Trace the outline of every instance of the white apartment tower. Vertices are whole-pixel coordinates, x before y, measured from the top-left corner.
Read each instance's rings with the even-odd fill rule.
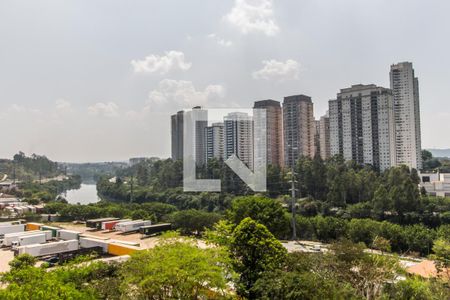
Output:
[[[253,118],[246,113],[240,112],[233,112],[224,117],[224,160],[228,159],[233,154],[234,154],[251,169],[253,169],[254,160],[253,153]]]
[[[345,160],[352,160],[361,165],[369,164],[382,171],[396,165],[395,134],[394,99],[391,90],[373,85],[354,85],[350,88],[342,89],[337,95],[337,100],[329,100],[330,144],[330,149],[331,155],[342,155]]]
[[[212,125],[205,128],[205,147],[206,147],[204,152],[206,156],[205,160],[207,164],[210,159],[214,158],[218,159],[222,159],[224,155],[224,123],[213,123]]]
[[[406,165],[411,168],[422,169],[421,146],[421,126],[420,117],[419,88],[418,79],[414,74],[413,64],[409,62],[403,62],[397,64],[391,65],[390,74],[390,83],[394,98],[395,125],[396,141],[396,151],[397,165]]]

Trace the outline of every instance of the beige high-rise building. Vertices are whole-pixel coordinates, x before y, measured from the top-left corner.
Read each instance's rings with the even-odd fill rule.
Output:
[[[331,157],[330,150],[330,119],[327,111],[327,114],[321,117],[319,121],[318,120],[319,132],[319,153],[322,159],[325,160],[329,159]]]
[[[395,123],[396,145],[396,157],[398,165],[406,165],[411,168],[422,169],[421,144],[421,127],[420,114],[419,91],[419,86],[418,79],[415,75],[412,63],[408,62],[402,62],[391,66],[390,77],[390,83],[394,99]]]
[[[266,130],[267,134],[266,141],[267,147],[266,151],[267,155],[267,164],[270,165],[282,166],[284,162],[283,157],[283,134],[282,111],[281,107],[280,102],[274,100],[268,99],[270,100],[263,100],[254,102],[254,109],[266,109]]]
[[[303,156],[314,157],[315,153],[315,145],[314,141],[315,133],[315,121],[313,111],[313,105],[311,97],[303,95],[295,95],[293,96],[285,97],[283,104],[283,120],[284,142],[284,158],[286,167],[290,167],[294,166],[299,157]]]

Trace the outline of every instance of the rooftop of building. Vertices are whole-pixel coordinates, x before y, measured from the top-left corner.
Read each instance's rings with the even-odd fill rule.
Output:
[[[311,97],[306,95],[300,94],[298,95],[293,95],[284,97],[284,103],[291,102],[298,102],[303,101],[312,103],[312,101]]]
[[[339,91],[338,95],[348,93],[352,93],[366,91],[374,91],[372,90],[386,91],[390,90],[390,89],[378,86],[374,84],[355,84],[348,88],[346,88],[340,89],[340,93]]]
[[[281,106],[280,102],[272,99],[266,99],[268,100],[263,100],[255,101],[254,104],[254,108],[258,108],[270,106],[281,107]]]
[[[391,69],[396,69],[400,68],[411,67],[412,69],[412,62],[404,61],[406,62],[402,62],[391,64]]]

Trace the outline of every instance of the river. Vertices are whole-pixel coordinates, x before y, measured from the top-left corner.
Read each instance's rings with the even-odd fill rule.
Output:
[[[82,183],[79,189],[77,189],[69,190],[62,194],[62,195],[69,203],[74,204],[80,203],[81,204],[97,203],[101,199],[98,197],[96,185],[94,184]]]

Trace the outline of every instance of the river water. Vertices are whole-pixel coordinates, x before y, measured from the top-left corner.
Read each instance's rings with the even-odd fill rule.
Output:
[[[62,194],[62,195],[69,203],[74,204],[80,203],[81,204],[97,203],[101,199],[98,197],[96,185],[92,184],[82,183],[79,189],[69,190]]]

